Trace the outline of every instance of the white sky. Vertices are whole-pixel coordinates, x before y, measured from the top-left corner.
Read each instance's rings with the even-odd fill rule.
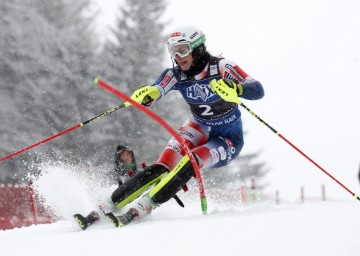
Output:
[[[199,0],[195,1],[185,0],[180,1],[170,0],[165,19],[172,19],[167,32],[177,26],[190,24],[200,27],[207,35],[207,46],[211,53],[233,60],[249,74],[262,83],[265,89],[265,97],[258,101],[243,101],[247,106],[313,159],[352,191],[356,193],[360,192],[357,176],[360,163],[360,103],[359,99],[360,87],[358,76],[360,69],[360,2],[356,0],[295,0],[291,1],[281,0],[231,0],[213,1]],[[269,183],[268,192],[273,193],[277,188],[283,198],[295,199],[299,194],[300,186],[305,186],[305,193],[316,195],[320,194],[320,184],[325,184],[330,196],[343,198],[351,195],[245,111],[241,111],[246,132],[244,152],[262,151],[261,157],[271,169],[265,180]],[[98,0],[103,8],[102,24],[110,23],[117,1],[113,0]]]

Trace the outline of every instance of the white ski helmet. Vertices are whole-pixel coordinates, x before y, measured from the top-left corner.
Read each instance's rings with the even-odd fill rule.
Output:
[[[205,35],[201,30],[195,27],[188,26],[182,27],[174,30],[174,32],[170,33],[167,43],[168,49],[171,56],[174,60],[176,55],[178,55],[181,57],[185,57],[189,54],[196,48],[204,44],[206,40]]]

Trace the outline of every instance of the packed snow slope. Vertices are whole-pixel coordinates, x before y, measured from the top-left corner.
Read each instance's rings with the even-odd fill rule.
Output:
[[[70,219],[51,224],[47,224],[0,232],[1,255],[71,256],[86,255],[117,255],[182,255],[268,255],[287,256],[336,255],[359,256],[359,235],[360,225],[358,220],[360,205],[356,202],[334,202],[312,203],[301,205],[273,206],[267,205],[238,209],[231,209],[224,211],[212,211],[206,216],[202,216],[198,207],[188,210],[183,210],[174,205],[164,206],[154,211],[152,216],[143,222],[116,229],[107,223],[101,223],[82,232]]]
[[[153,211],[152,215],[141,221],[121,228],[115,228],[105,220],[90,227],[85,231],[80,230],[70,216],[76,212],[86,213],[98,203],[95,195],[101,195],[100,190],[96,191],[77,176],[61,168],[53,168],[36,181],[37,188],[47,202],[58,214],[63,216],[62,220],[52,224],[46,224],[4,231],[0,231],[0,241],[1,255],[31,255],[42,256],[117,255],[173,255],[248,255],[306,256],[317,255],[336,255],[359,256],[359,240],[360,224],[358,220],[360,212],[360,202],[344,195],[344,200],[330,200],[326,201],[314,200],[303,204],[293,203],[283,203],[276,205],[270,200],[259,203],[246,205],[223,198],[224,204],[216,202],[209,197],[209,210],[207,215],[202,215],[197,191],[192,190],[186,193],[197,195],[191,199],[182,194],[186,207],[181,208],[172,200]],[[102,199],[106,201],[106,195]]]

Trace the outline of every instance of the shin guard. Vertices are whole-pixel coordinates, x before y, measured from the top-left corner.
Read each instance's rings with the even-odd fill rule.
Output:
[[[194,175],[194,171],[191,163],[188,156],[184,156],[175,168],[168,174],[163,178],[161,180],[153,189],[151,189],[148,195],[150,199],[154,201],[157,204],[161,204],[167,201],[175,196],[178,191],[182,189],[185,185]]]
[[[142,171],[133,176],[132,178],[121,185],[114,191],[111,198],[113,202],[117,208],[122,208],[129,203],[144,193],[151,185],[160,182],[161,178],[165,176],[169,169],[161,165],[156,164],[151,166],[147,167]]]

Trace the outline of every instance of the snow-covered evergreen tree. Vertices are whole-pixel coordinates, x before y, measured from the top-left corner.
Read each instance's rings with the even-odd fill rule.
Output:
[[[2,78],[0,85],[2,106],[0,111],[1,125],[1,142],[0,149],[3,156],[30,145],[76,124],[80,119],[79,107],[84,105],[78,95],[86,95],[86,88],[80,88],[84,77],[88,77],[89,59],[93,52],[90,33],[86,33],[79,10],[86,7],[87,0],[78,1],[74,4],[69,1],[15,1],[5,0],[0,3],[1,18],[0,23],[0,46],[3,50],[0,58],[1,74]],[[42,155],[47,157],[55,156],[55,160],[63,155],[68,158],[72,155],[76,134],[70,134],[65,138],[56,140],[9,160],[2,167],[9,170],[12,174],[26,172],[33,159]],[[73,7],[76,12],[68,13]],[[50,16],[49,10],[53,10]]]

